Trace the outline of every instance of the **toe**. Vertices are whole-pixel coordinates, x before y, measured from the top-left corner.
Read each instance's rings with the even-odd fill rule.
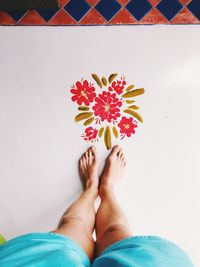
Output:
[[[93,163],[92,162],[93,156],[91,150],[89,150],[88,154],[89,164]]]
[[[95,146],[91,146],[90,149],[90,150],[92,154],[93,158],[95,161],[98,160],[98,155],[97,150]]]
[[[83,160],[84,164],[86,164],[88,160],[88,156],[86,151],[83,156]]]
[[[83,158],[81,157],[79,161],[79,169],[81,176],[83,172]]]
[[[123,152],[122,148],[119,148],[119,150],[117,154],[118,157],[121,158],[123,154]]]
[[[95,146],[92,146],[89,148],[91,152],[95,157],[97,153],[96,148]]]
[[[119,151],[120,149],[118,145],[115,145],[112,149],[112,150],[110,154],[110,156],[116,155]]]

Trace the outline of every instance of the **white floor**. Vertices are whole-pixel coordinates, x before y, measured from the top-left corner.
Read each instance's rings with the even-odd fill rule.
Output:
[[[186,250],[196,264],[200,265],[199,247],[200,239],[200,163],[200,103],[200,28],[196,26],[115,26],[107,27],[0,27],[0,227],[0,231],[7,239],[33,231],[48,231],[54,228],[65,209],[81,192],[81,184],[78,177],[77,162],[80,155],[89,145],[80,138],[82,129],[81,124],[73,123],[73,118],[76,114],[76,107],[71,103],[69,89],[74,82],[84,77],[89,79],[91,73],[108,76],[112,71],[126,75],[128,81],[139,87],[144,86],[146,93],[137,100],[145,123],[139,126],[134,138],[120,143],[124,149],[128,160],[127,170],[123,180],[117,189],[119,199],[129,218],[135,235],[159,235],[174,241]],[[108,153],[101,142],[98,147],[102,163]]]

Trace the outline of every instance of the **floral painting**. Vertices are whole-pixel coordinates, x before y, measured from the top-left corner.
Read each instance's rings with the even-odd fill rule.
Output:
[[[119,138],[123,139],[132,137],[135,133],[136,128],[138,127],[138,123],[143,123],[143,118],[138,112],[139,107],[135,103],[135,97],[141,95],[145,92],[144,88],[135,88],[134,84],[128,85],[124,75],[120,77],[117,73],[112,73],[108,78],[104,77],[100,78],[97,74],[91,74],[91,81],[84,79],[75,82],[70,90],[71,96],[71,100],[78,105],[77,106],[79,112],[75,117],[75,122],[82,122],[84,127],[85,127],[82,134],[82,138],[86,141],[95,142],[102,140],[108,150],[112,147],[112,142],[113,138]]]

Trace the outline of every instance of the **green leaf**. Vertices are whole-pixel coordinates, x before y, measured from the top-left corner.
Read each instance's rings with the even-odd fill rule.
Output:
[[[143,94],[145,92],[144,88],[140,88],[138,89],[137,89],[127,92],[121,96],[124,98],[128,98],[137,96]]]
[[[133,110],[128,109],[123,111],[128,114],[133,116],[134,117],[139,121],[142,123],[143,123],[143,119],[142,118],[138,113]]]
[[[102,77],[102,82],[105,87],[107,84],[107,79],[104,77]]]
[[[114,73],[110,75],[108,81],[109,79],[109,83],[113,83],[111,82],[116,78],[118,74],[116,73]]]
[[[135,102],[135,100],[126,100],[127,105],[128,104],[131,104]]]
[[[99,131],[98,137],[99,136],[101,138],[103,134],[104,130],[104,127],[102,127]]]
[[[112,145],[111,144],[111,133],[110,128],[111,127],[107,126],[105,131],[104,134],[104,142],[107,149],[107,150],[111,149]]]
[[[102,88],[102,84],[101,81],[97,75],[98,74],[92,74],[93,79],[94,79],[100,88]]]
[[[137,110],[140,108],[136,105],[132,105],[127,108]]]
[[[79,105],[78,110],[83,111],[88,111],[89,109],[89,107],[85,106],[80,106]]]
[[[127,87],[126,90],[127,92],[134,88],[134,85],[131,85]]]
[[[94,121],[94,117],[92,117],[88,119],[84,122],[84,126],[86,126],[90,124]]]
[[[113,131],[113,133],[116,138],[118,138],[118,131],[114,125],[112,129]]]
[[[88,118],[92,116],[93,114],[93,112],[82,112],[84,113],[79,113],[75,118],[75,122],[79,122],[80,121]]]

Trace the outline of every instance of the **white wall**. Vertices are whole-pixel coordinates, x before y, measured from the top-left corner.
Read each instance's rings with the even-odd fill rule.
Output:
[[[120,200],[129,217],[135,235],[160,235],[177,243],[186,250],[196,263],[200,265],[199,247],[200,239],[200,207],[200,172],[199,168],[200,156],[200,124],[199,120],[200,108],[200,28],[196,26],[109,26],[107,27],[0,27],[0,231],[7,239],[33,231],[48,231],[55,227],[63,211],[81,193],[81,184],[78,177],[77,162],[80,155],[89,146],[80,138],[82,126],[72,121],[77,112],[76,106],[71,103],[69,92],[70,86],[82,77],[89,78],[93,72],[106,76],[115,71],[125,75],[130,83],[134,82],[139,87],[144,86],[146,90],[145,95],[138,97],[136,102],[141,108],[140,112],[144,118],[144,125],[139,126],[134,138],[121,142],[128,159],[126,174],[117,191]],[[108,153],[101,142],[98,147],[102,161]]]

